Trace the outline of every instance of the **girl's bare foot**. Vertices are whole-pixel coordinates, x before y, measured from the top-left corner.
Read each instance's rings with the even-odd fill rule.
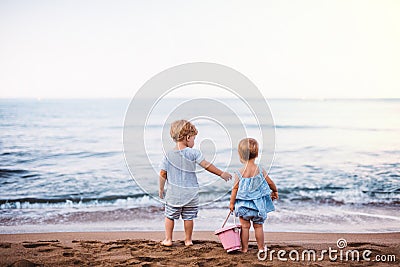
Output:
[[[187,241],[183,242],[185,243],[185,246],[193,246],[193,242],[190,240],[191,241]]]
[[[169,247],[172,246],[172,240],[168,240],[166,239],[162,241],[161,244],[161,245]]]
[[[247,253],[248,252],[247,248],[246,250],[242,249],[241,252],[243,253]]]
[[[268,248],[267,249],[267,245],[263,245],[265,246],[262,248],[258,247],[260,248],[258,248],[260,253],[260,250],[262,252],[266,252]]]

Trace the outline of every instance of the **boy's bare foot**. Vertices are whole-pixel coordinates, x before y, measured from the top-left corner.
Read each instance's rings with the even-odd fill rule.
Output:
[[[185,246],[193,246],[193,242],[191,241],[185,241],[184,244],[185,242]]]
[[[166,239],[162,241],[161,244],[161,245],[169,247],[172,246],[172,241],[170,240],[166,240]]]
[[[243,253],[247,253],[248,252],[247,248],[246,250],[242,249],[241,252]]]

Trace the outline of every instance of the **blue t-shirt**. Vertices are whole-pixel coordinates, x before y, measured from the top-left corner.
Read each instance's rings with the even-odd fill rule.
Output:
[[[167,171],[167,179],[165,200],[168,205],[175,206],[184,206],[189,203],[198,203],[198,189],[199,187],[196,174],[196,163],[199,164],[204,160],[204,157],[200,151],[192,148],[187,147],[181,150],[172,150],[167,152],[162,161],[161,165],[161,169]]]

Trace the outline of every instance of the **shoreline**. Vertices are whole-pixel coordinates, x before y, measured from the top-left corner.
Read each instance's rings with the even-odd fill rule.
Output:
[[[121,207],[73,207],[60,209],[56,208],[51,210],[35,208],[31,209],[9,209],[4,211],[0,220],[0,234],[56,232],[86,232],[131,231],[164,231],[164,214],[162,206],[138,207],[132,207],[121,205]],[[360,206],[314,205],[307,205],[301,204],[289,205],[283,202],[276,202],[276,212],[269,214],[264,229],[268,232],[289,232],[336,233],[340,232],[349,233],[377,233],[400,232],[400,218],[398,214],[398,207],[376,206]],[[195,221],[194,231],[213,231],[221,227],[228,211],[225,206],[217,207],[202,207]],[[175,230],[183,230],[183,224],[182,220],[176,220]]]
[[[49,239],[49,238],[61,240],[64,242],[70,242],[82,238],[86,240],[96,240],[104,242],[119,239],[142,239],[155,241],[164,239],[164,231],[101,231],[97,232],[54,232],[30,233],[0,234],[0,242],[5,242],[16,243],[26,241],[36,241],[40,239]],[[282,243],[295,241],[308,242],[312,241],[318,243],[336,242],[337,239],[347,236],[353,237],[358,242],[381,242],[387,244],[400,243],[400,232],[370,233],[349,233],[345,232],[337,233],[315,232],[264,232],[266,242],[277,242]],[[193,240],[218,241],[218,238],[213,231],[193,231]],[[174,240],[182,240],[184,237],[184,231],[174,231]],[[254,235],[254,231],[250,231],[250,236]]]
[[[217,236],[211,231],[194,231],[193,236],[193,246],[185,247],[183,243],[184,232],[180,231],[174,232],[174,241],[172,247],[162,247],[159,242],[164,238],[164,231],[122,231],[120,232],[58,232],[19,234],[0,234],[0,266],[80,266],[84,265],[99,266],[131,265],[146,266],[209,266],[212,260],[212,265],[227,266],[249,266],[266,265],[271,260],[263,261],[257,258],[257,248],[255,243],[254,232],[250,232],[250,248],[249,253],[234,252],[227,254]],[[293,249],[298,251],[299,255],[308,250],[316,250],[317,260],[295,261],[289,259],[290,263],[300,266],[307,265],[318,262],[319,266],[333,266],[346,263],[338,258],[333,262],[327,255],[319,262],[320,251],[334,249],[346,256],[349,251],[357,250],[361,253],[367,250],[371,252],[371,256],[375,266],[386,265],[398,266],[400,259],[400,232],[386,233],[318,233],[296,232],[265,232],[265,242],[268,246],[269,252],[276,251],[274,255],[268,254],[275,266],[286,266],[289,262],[278,260],[276,253],[281,250],[286,251],[286,259]],[[392,260],[384,263],[375,261],[376,257],[382,255]],[[367,264],[366,260],[351,261],[354,266]],[[346,245],[342,248],[337,246],[339,239],[344,241]]]

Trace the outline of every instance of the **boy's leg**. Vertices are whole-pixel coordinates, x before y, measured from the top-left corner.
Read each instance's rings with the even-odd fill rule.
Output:
[[[192,238],[193,229],[194,225],[194,221],[192,220],[184,220],[185,239],[185,245],[188,246],[193,245]]]
[[[185,240],[185,246],[189,246],[193,245],[192,238],[193,229],[194,225],[194,219],[197,218],[198,208],[198,201],[199,200],[195,199],[193,201],[186,206],[182,207],[182,211],[181,215],[183,220],[184,220]]]
[[[253,222],[253,227],[255,232],[255,236],[257,243],[259,251],[260,250],[264,250],[264,239],[263,224],[257,224]]]
[[[179,217],[181,212],[181,208],[179,207],[169,206],[171,205],[166,204],[165,207],[165,239],[166,240],[162,241],[162,245],[168,246],[172,246],[172,239],[174,227],[174,219],[179,219]]]
[[[241,226],[241,238],[242,248],[242,252],[247,252],[248,250],[249,233],[250,225],[250,221],[246,220],[241,217],[239,217],[240,222]]]
[[[172,240],[174,225],[174,220],[170,219],[166,217],[165,218],[165,238],[163,242],[162,240],[162,245],[167,246],[172,246]]]

